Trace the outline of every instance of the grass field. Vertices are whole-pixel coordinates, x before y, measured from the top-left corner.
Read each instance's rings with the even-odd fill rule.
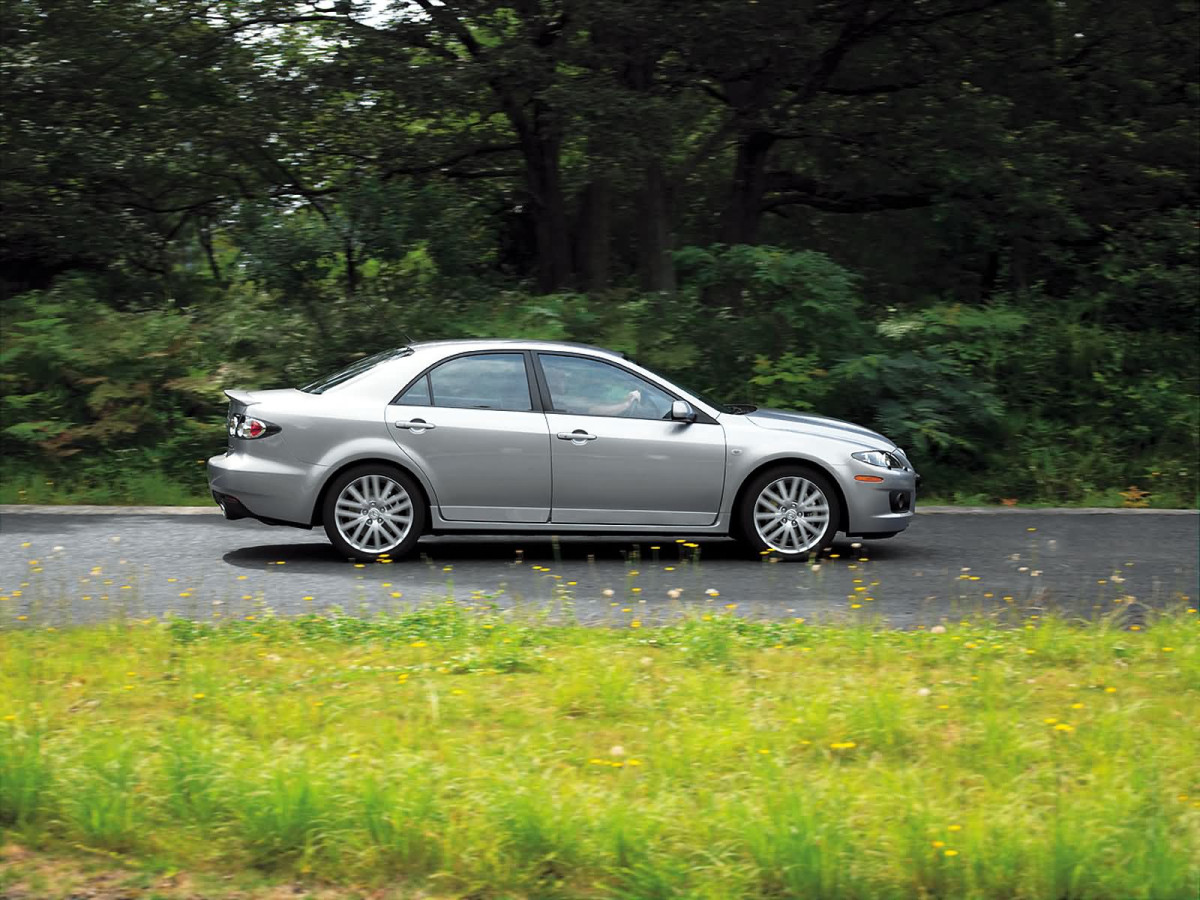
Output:
[[[10,852],[0,888],[52,891],[97,858],[145,886],[176,878],[208,879],[201,896],[301,882],[314,896],[522,898],[1046,898],[1196,898],[1200,871],[1200,628],[1194,606],[1159,616],[1137,630],[1017,614],[902,632],[860,625],[746,622],[726,608],[664,628],[647,628],[629,613],[613,628],[586,628],[515,619],[479,602],[437,605],[372,619],[326,615],[286,620],[252,615],[215,627],[180,620],[66,629],[22,628],[0,632],[0,827]],[[184,896],[150,886],[129,896]]]
[[[208,490],[204,460],[197,460],[194,471],[187,478],[170,477],[160,472],[134,468],[122,469],[118,463],[98,467],[90,471],[82,468],[71,475],[24,471],[8,471],[0,481],[0,503],[60,505],[73,504],[178,506],[214,505]]]

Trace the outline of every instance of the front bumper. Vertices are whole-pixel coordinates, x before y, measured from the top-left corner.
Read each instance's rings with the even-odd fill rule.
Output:
[[[842,485],[847,507],[846,534],[850,537],[880,537],[895,534],[906,529],[915,515],[916,496],[921,477],[912,469],[888,470],[863,463],[850,466]],[[855,480],[855,475],[878,480],[864,481]]]

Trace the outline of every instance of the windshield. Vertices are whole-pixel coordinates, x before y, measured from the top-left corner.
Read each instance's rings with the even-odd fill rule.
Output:
[[[720,411],[732,411],[728,404],[723,403],[705,394],[684,385],[679,385],[680,388],[709,406]]]
[[[681,390],[689,394],[711,407],[719,411],[735,414],[744,414],[755,411],[757,407],[746,404],[730,404],[724,403],[678,382],[667,380],[668,383],[672,383]]]
[[[380,363],[412,354],[413,350],[408,347],[402,347],[387,350],[354,362],[340,371],[323,377],[298,389],[309,393],[320,394],[334,387],[350,380],[370,370]]]

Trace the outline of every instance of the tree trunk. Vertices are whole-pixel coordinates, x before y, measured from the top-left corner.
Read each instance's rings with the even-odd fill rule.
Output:
[[[639,244],[638,263],[641,285],[644,291],[672,293],[676,290],[676,275],[672,252],[672,236],[667,181],[658,160],[651,160],[645,168],[642,185],[638,198],[639,220]]]
[[[720,240],[724,243],[730,245],[755,243],[762,211],[762,204],[766,189],[767,159],[775,140],[774,136],[765,132],[752,132],[739,140],[729,201],[722,215]]]
[[[346,279],[345,292],[347,300],[353,300],[357,292],[359,279],[358,274],[358,263],[354,243],[351,237],[347,235],[344,239],[344,252],[346,268]]]
[[[577,230],[576,267],[580,275],[582,286],[588,293],[599,293],[607,290],[610,284],[611,266],[610,235],[612,226],[611,219],[611,185],[607,178],[602,176],[589,183],[581,193],[579,218]]]
[[[224,284],[224,279],[215,255],[211,230],[208,223],[204,222],[199,226],[198,237],[214,280],[219,284]]]
[[[1010,289],[1018,294],[1025,292],[1035,280],[1034,274],[1036,263],[1035,249],[1031,241],[1021,234],[1011,239],[1009,250],[1009,263]]]
[[[540,293],[552,293],[568,286],[571,278],[571,241],[560,169],[560,142],[556,137],[542,136],[536,143],[536,152],[526,154],[527,179],[533,199],[533,211],[536,224],[537,254],[537,286]]]

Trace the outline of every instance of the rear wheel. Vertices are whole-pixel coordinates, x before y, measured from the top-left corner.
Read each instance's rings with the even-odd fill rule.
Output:
[[[829,548],[840,526],[840,509],[836,492],[827,477],[811,469],[798,466],[786,466],[766,471],[756,477],[747,487],[737,514],[743,539],[758,552],[772,551],[788,558],[805,558],[810,554]]]
[[[413,550],[425,527],[426,511],[420,490],[411,477],[397,469],[381,464],[365,464],[351,468],[337,477],[327,491],[322,510],[322,518],[328,538],[340,553],[358,560],[371,561],[385,555],[395,559],[403,558]]]

